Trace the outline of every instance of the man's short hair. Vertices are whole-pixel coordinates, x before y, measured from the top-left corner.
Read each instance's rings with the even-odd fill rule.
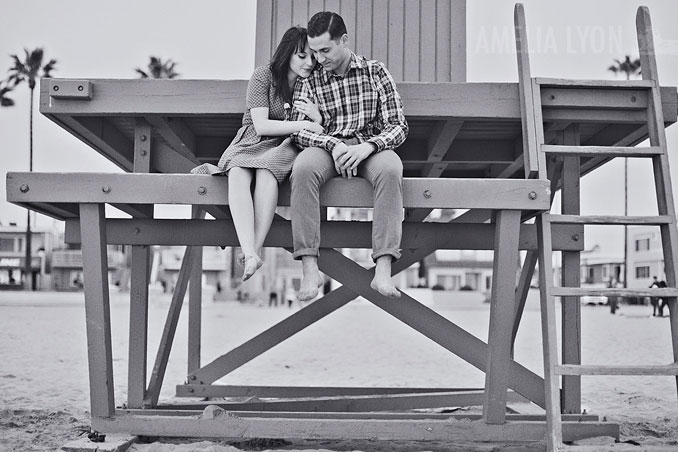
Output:
[[[330,38],[333,40],[337,40],[347,33],[345,24],[341,16],[335,12],[327,11],[317,12],[309,21],[307,28],[309,37],[317,37],[329,31]]]

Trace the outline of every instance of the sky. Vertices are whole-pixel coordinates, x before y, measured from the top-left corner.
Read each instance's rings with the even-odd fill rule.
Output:
[[[248,79],[254,67],[256,1],[251,0],[133,0],[100,1],[76,0],[17,2],[5,1],[0,38],[0,79],[13,64],[9,54],[23,55],[23,48],[45,47],[45,58],[58,60],[53,76],[67,78],[137,78],[134,68],[146,66],[150,55],[173,59],[182,79]],[[615,79],[606,67],[628,54],[635,58],[638,54],[635,32],[635,12],[641,4],[649,7],[653,24],[660,82],[664,86],[678,86],[678,29],[675,25],[678,3],[673,0],[646,0],[642,3],[628,0],[568,1],[524,0],[533,76],[561,78]],[[513,0],[467,0],[467,82],[517,82],[517,68],[513,38]],[[34,133],[34,171],[49,172],[120,171],[117,167],[39,113],[36,95]],[[7,202],[5,176],[8,171],[28,171],[29,89],[24,83],[11,94],[17,106],[0,110],[0,224],[16,223],[25,226],[26,211]],[[620,158],[582,179],[582,214],[624,214],[624,166]],[[650,161],[629,159],[629,215],[641,215],[657,213]],[[608,254],[621,256],[624,231],[618,227],[593,227],[586,230],[586,249],[598,244]],[[667,131],[674,186],[678,185],[678,125],[672,125]],[[51,227],[54,222],[48,217],[36,215],[37,227]]]

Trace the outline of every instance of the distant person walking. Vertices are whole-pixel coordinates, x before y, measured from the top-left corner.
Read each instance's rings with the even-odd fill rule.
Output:
[[[652,314],[653,316],[657,316],[658,309],[659,303],[659,297],[650,297],[651,304],[653,309],[653,313]],[[653,280],[651,285],[648,287],[653,288],[658,288],[660,287],[659,283],[660,283],[656,276],[653,276]]]

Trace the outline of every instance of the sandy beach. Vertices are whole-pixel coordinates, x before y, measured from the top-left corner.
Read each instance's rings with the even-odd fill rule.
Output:
[[[89,426],[89,398],[83,293],[0,292],[0,451],[55,451]],[[278,385],[483,387],[484,374],[369,303],[353,302],[222,379],[221,384]],[[678,447],[678,406],[674,377],[599,377],[583,377],[582,409],[621,424],[622,440],[649,446]],[[583,307],[582,334],[583,363],[632,364],[665,364],[672,361],[668,318],[651,317],[651,306],[624,306],[613,316],[606,307]],[[202,363],[208,362],[289,315],[291,309],[204,300],[203,309]],[[481,450],[522,451],[541,450],[540,445],[494,445],[406,444],[347,441],[258,444],[258,450],[359,450],[370,451]],[[121,406],[126,397],[129,294],[111,293],[111,310],[116,404]],[[530,295],[516,343],[515,359],[542,375],[541,331],[537,293]],[[434,310],[486,341],[489,304],[465,303]],[[172,400],[175,385],[186,380],[186,314],[182,313],[160,400]],[[136,451],[232,451],[256,448],[257,444],[193,441],[186,444],[138,444],[129,449]],[[149,305],[149,367],[153,363],[170,300],[169,295],[154,292]]]

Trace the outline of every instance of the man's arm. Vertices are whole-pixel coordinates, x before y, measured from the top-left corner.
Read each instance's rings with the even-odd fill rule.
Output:
[[[291,135],[292,141],[301,148],[312,147],[319,147],[324,149],[331,153],[335,146],[342,141],[324,133],[318,133],[305,129]],[[305,98],[315,102],[315,97],[309,79],[299,81],[295,84],[295,88],[293,96],[293,101]],[[311,119],[295,108],[293,108],[291,113],[290,120],[294,121],[303,120],[309,120]]]
[[[375,143],[377,152],[387,149],[394,149],[401,145],[407,137],[409,129],[403,110],[402,100],[397,90],[395,82],[383,63],[378,63],[374,68],[372,73],[377,89],[379,97],[379,109],[378,114],[382,124],[383,128],[380,134],[369,139],[368,142]]]

